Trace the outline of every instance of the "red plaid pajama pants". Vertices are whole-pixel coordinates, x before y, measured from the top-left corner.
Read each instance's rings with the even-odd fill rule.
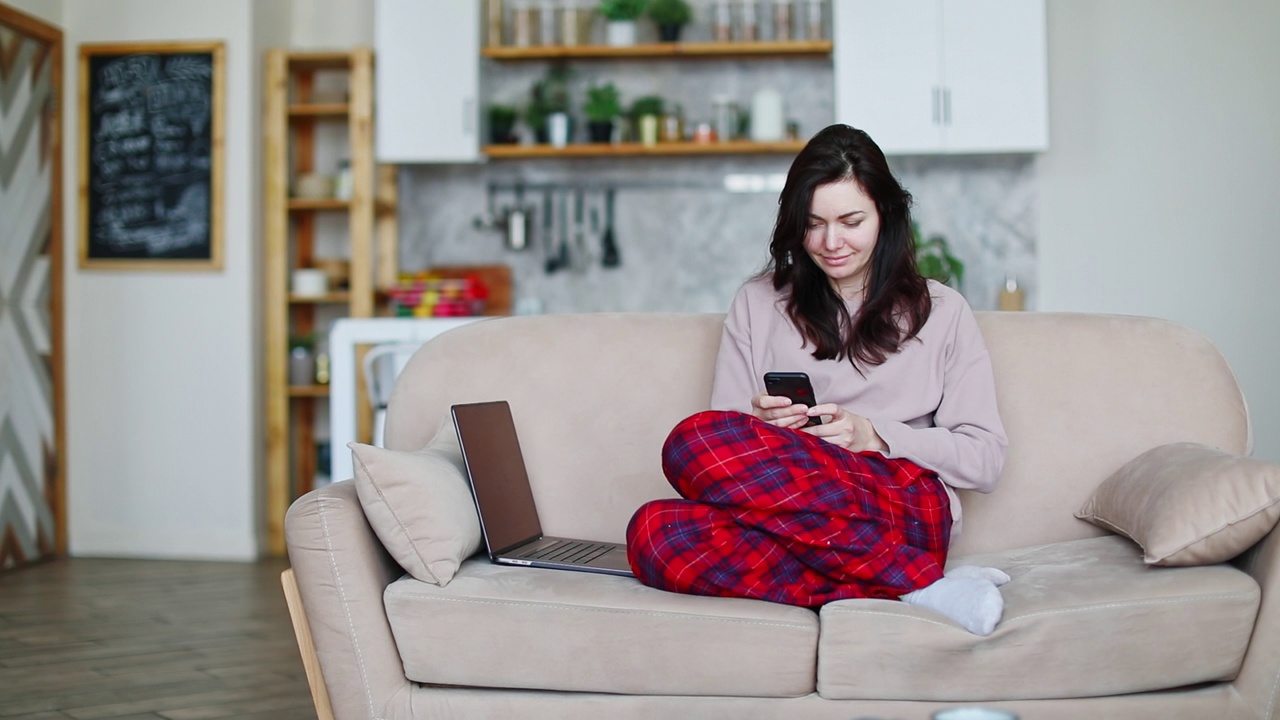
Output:
[[[627,529],[628,558],[637,578],[646,585],[675,592],[760,599],[809,608],[845,598],[896,598],[942,578],[950,535],[951,517],[948,497],[936,475],[904,459],[888,459],[875,452],[854,453],[805,433],[776,427],[744,413],[709,411],[693,415],[676,426],[663,447],[663,471],[683,499],[662,499],[646,503],[635,513]]]

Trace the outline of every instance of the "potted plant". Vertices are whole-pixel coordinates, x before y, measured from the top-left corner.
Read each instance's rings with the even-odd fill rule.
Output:
[[[692,20],[692,10],[690,4],[685,0],[650,0],[647,10],[647,15],[658,27],[660,40],[664,42],[677,42],[683,27]]]
[[[923,240],[918,225],[912,222],[912,236],[915,252],[917,267],[922,276],[959,289],[962,285],[965,264],[951,253],[947,240],[941,234],[933,234],[927,240]]]
[[[636,44],[636,27],[637,21],[644,13],[649,0],[601,0],[600,7],[600,12],[606,21],[606,41],[609,46],[627,46]]]
[[[659,122],[665,108],[665,104],[662,97],[655,95],[648,95],[636,99],[631,105],[630,114],[638,130],[641,143],[647,145],[652,145],[657,142]]]
[[[591,142],[596,143],[610,142],[614,124],[614,119],[621,114],[621,107],[619,91],[612,81],[599,86],[592,85],[586,89],[586,101],[583,106],[583,111],[587,118],[588,132]]]
[[[571,100],[568,85],[571,72],[566,64],[555,64],[549,68],[546,76],[535,83],[531,90],[530,102],[526,109],[524,118],[526,123],[535,135],[536,143],[549,143],[549,119],[551,115],[561,113],[565,115],[567,124]]]
[[[516,141],[514,130],[519,113],[516,107],[503,104],[494,103],[489,106],[488,115],[490,142],[494,144],[510,144]]]

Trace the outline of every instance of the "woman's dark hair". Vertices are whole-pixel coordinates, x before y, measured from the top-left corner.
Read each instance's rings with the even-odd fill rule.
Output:
[[[878,366],[921,330],[932,309],[927,283],[917,270],[910,214],[911,197],[892,174],[882,151],[865,132],[837,123],[816,134],[793,161],[780,197],[778,214],[770,246],[770,261],[762,275],[771,277],[775,290],[789,289],[786,312],[819,359],[848,359],[855,365]],[[804,243],[815,188],[848,179],[854,180],[875,204],[880,218],[879,234],[870,260],[868,279],[860,309],[852,319],[842,298],[805,250]]]

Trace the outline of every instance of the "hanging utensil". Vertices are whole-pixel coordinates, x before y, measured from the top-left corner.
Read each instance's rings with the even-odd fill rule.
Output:
[[[568,200],[568,190],[560,192],[559,203],[559,245],[556,259],[557,269],[566,269],[570,267],[569,235],[568,230],[569,220],[567,204]]]
[[[495,211],[495,197],[496,189],[493,183],[487,184],[486,197],[486,205],[484,213],[473,218],[473,227],[482,230],[491,230],[497,228],[502,228],[505,232],[505,227]]]
[[[542,224],[543,230],[542,236],[545,259],[545,272],[552,275],[558,268],[557,259],[555,253],[555,242],[553,232],[553,190],[549,188],[543,194]]]
[[[584,191],[580,188],[575,190],[574,202],[574,241],[572,263],[573,272],[580,274],[585,272],[589,261],[585,239],[585,224],[584,220],[585,204]]]
[[[601,239],[602,253],[602,266],[608,268],[618,267],[621,261],[620,254],[616,241],[614,229],[614,205],[615,189],[611,187],[606,190],[605,207],[605,228]]]
[[[524,250],[530,245],[532,213],[524,204],[524,187],[522,183],[517,183],[515,191],[515,204],[507,210],[505,221],[506,229],[506,242],[508,249],[518,251]]]

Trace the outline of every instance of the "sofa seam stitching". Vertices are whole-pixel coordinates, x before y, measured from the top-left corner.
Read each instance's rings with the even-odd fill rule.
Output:
[[[1264,716],[1264,720],[1271,720],[1273,717],[1273,712],[1276,700],[1277,687],[1280,686],[1280,670],[1278,670],[1273,681],[1272,689],[1270,695],[1266,713]]]
[[[1245,598],[1252,593],[1245,593],[1206,595],[1184,598],[1173,598],[1158,600],[1148,600],[1092,605],[1074,608],[1039,611],[1033,613],[1003,617],[1000,622],[1001,625],[1011,621],[1027,618],[1092,610],[1148,605],[1171,604],[1208,600]],[[945,627],[952,626],[934,620],[911,615],[871,610],[864,610],[848,607],[828,607],[823,610],[832,613],[843,613],[886,616],[927,622]],[[1280,682],[1280,673],[1276,678]]]
[[[361,674],[361,678],[366,694],[371,718],[375,720],[381,720],[375,708],[366,668],[357,633],[352,617],[344,583],[336,562],[336,558],[333,551],[332,539],[327,519],[323,498],[317,497],[316,502],[325,539],[325,543],[330,563],[342,601],[342,605],[347,621]]]
[[[923,622],[936,625],[947,628],[959,627],[959,624],[954,625],[937,621],[932,619],[908,614],[890,613],[877,610],[865,610],[847,607],[829,607],[824,609],[824,612],[835,613],[843,613],[865,615],[875,615],[906,619]]]
[[[679,617],[691,620],[737,623],[803,629],[809,629],[808,625],[797,622],[774,622],[754,620],[743,618],[711,617],[679,612],[650,611],[580,606],[565,604],[538,602],[524,602],[483,599],[442,597],[419,593],[402,593],[398,596],[441,601],[468,603],[505,605],[520,607],[574,610],[585,612],[642,615],[657,617]]]
[[[1241,592],[1230,594],[1202,595],[1180,598],[1168,598],[1157,600],[1139,600],[1107,603],[1068,608],[1038,611],[1032,613],[1004,618],[1002,622],[1042,616],[1083,612],[1095,610],[1155,605],[1176,604],[1214,600],[1236,599],[1248,597],[1253,593]]]

